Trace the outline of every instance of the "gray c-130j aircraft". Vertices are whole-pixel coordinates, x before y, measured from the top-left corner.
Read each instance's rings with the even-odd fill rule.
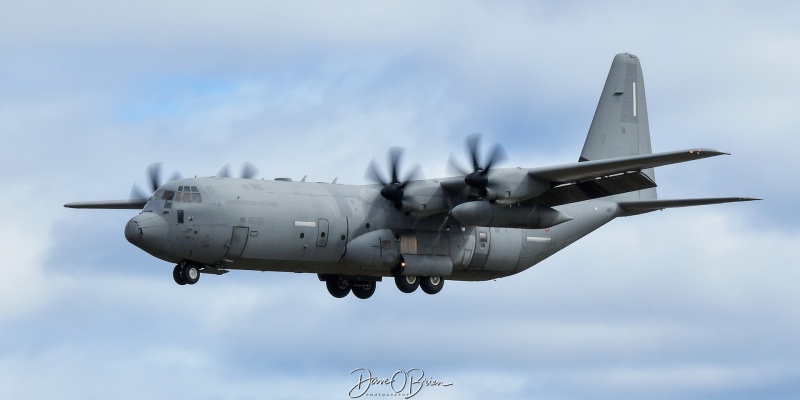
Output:
[[[129,200],[68,203],[68,208],[141,209],[124,227],[127,240],[155,257],[175,264],[172,277],[180,285],[197,283],[201,273],[222,275],[232,269],[316,273],[333,297],[356,296],[365,300],[374,293],[377,281],[392,277],[401,292],[412,293],[419,287],[428,294],[438,293],[446,280],[480,281],[509,276],[526,270],[617,217],[630,216],[668,208],[757,200],[752,198],[732,197],[665,200],[656,198],[654,167],[711,157],[728,153],[702,148],[652,154],[642,71],[638,57],[624,52],[615,56],[578,162],[547,167],[527,168],[493,168],[505,155],[498,145],[481,164],[478,135],[467,138],[472,171],[457,167],[458,176],[439,179],[413,180],[413,172],[404,181],[399,178],[400,149],[390,150],[390,179],[383,178],[373,162],[367,174],[378,183],[369,186],[302,182],[250,179],[253,171],[247,168],[244,178],[216,177],[178,179],[162,185],[158,183],[158,168],[150,168],[153,195]]]

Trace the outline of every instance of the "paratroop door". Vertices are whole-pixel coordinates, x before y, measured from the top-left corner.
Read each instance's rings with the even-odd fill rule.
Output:
[[[232,261],[236,259],[240,258],[245,248],[249,235],[249,227],[235,226],[233,228],[232,237],[226,253],[224,257],[226,261]]]

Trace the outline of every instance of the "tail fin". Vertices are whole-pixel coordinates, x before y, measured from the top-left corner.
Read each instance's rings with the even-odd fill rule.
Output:
[[[634,54],[620,53],[614,58],[585,142],[579,161],[588,161],[648,154],[652,153],[643,76],[639,60]],[[626,200],[649,200],[656,199],[656,188],[651,188],[623,195]],[[641,171],[655,183],[655,175],[652,168]]]

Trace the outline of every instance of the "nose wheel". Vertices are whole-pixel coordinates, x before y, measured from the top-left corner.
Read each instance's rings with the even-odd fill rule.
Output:
[[[199,268],[195,263],[186,262],[184,263],[178,264],[174,267],[173,272],[173,278],[178,285],[184,285],[188,284],[193,285],[199,281],[200,272]]]
[[[187,283],[183,278],[181,274],[182,269],[180,264],[177,264],[173,270],[173,277],[175,281],[178,285],[186,285]]]

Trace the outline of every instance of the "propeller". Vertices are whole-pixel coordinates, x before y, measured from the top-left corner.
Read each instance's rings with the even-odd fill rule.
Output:
[[[259,172],[257,168],[252,164],[247,162],[243,165],[240,177],[246,179],[251,179]],[[230,164],[226,164],[217,172],[216,176],[221,177],[230,177]]]
[[[448,169],[452,173],[465,176],[464,180],[467,185],[478,190],[478,194],[482,197],[487,197],[489,184],[488,175],[492,166],[507,159],[506,152],[500,144],[496,144],[492,149],[484,163],[480,162],[478,153],[479,153],[480,134],[476,133],[467,137],[466,144],[472,166],[472,171],[463,168],[451,157],[448,163]]]
[[[396,209],[402,209],[405,188],[419,173],[420,169],[419,165],[415,165],[407,175],[405,180],[400,180],[399,175],[400,163],[404,149],[397,147],[391,147],[388,156],[390,174],[391,176],[390,180],[386,180],[379,171],[374,159],[371,161],[366,173],[366,177],[372,181],[383,186],[380,192],[383,197],[393,203]]]
[[[149,191],[142,190],[138,185],[134,184],[131,191],[130,198],[132,200],[147,200],[164,182],[160,182],[161,170],[161,163],[155,163],[148,166],[147,171],[149,187]],[[176,180],[181,179],[180,173],[176,172],[165,182],[170,182]]]

